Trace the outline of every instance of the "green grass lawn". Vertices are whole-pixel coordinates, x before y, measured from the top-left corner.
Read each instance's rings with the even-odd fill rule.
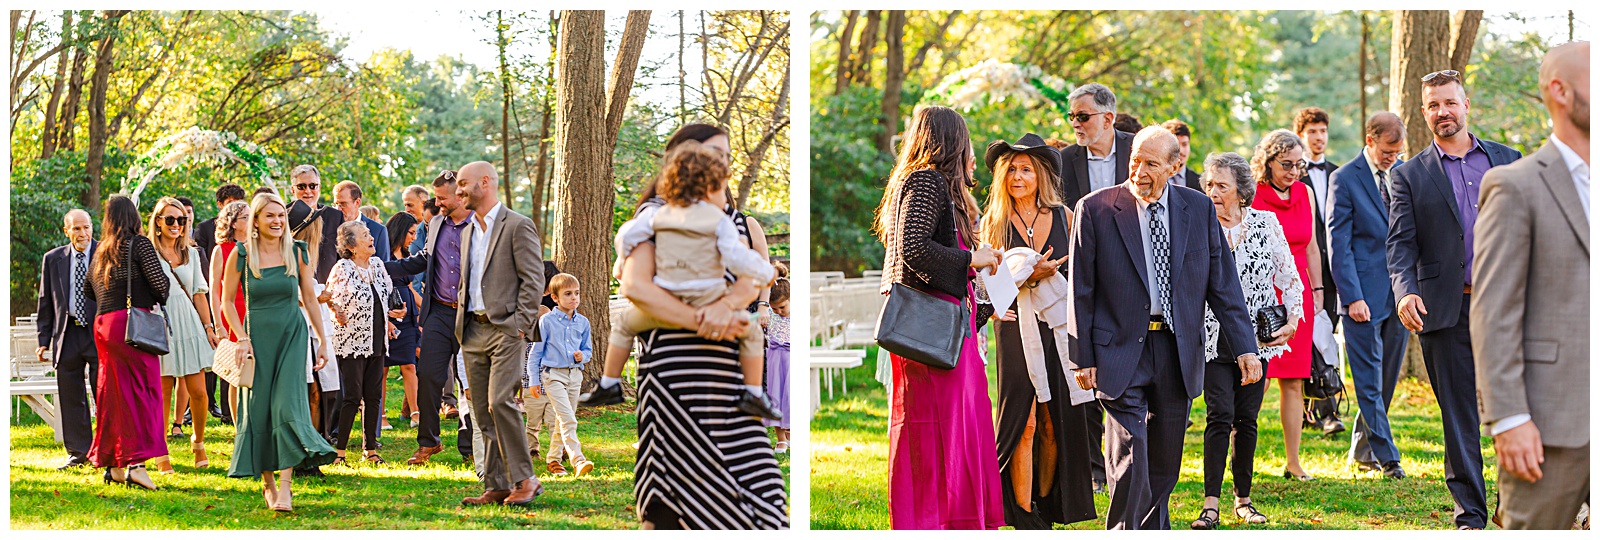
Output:
[[[1307,529],[1453,529],[1453,503],[1443,479],[1443,446],[1439,410],[1429,387],[1417,380],[1401,381],[1389,415],[1409,478],[1391,481],[1374,472],[1360,472],[1348,461],[1349,431],[1332,438],[1307,432],[1302,444],[1301,463],[1317,479],[1306,484],[1281,478],[1285,462],[1277,385],[1270,386],[1262,407],[1252,499],[1258,509],[1272,519],[1270,523],[1249,528]],[[849,392],[825,401],[812,419],[811,525],[813,529],[887,529],[887,398],[882,385],[873,379],[877,350],[871,347],[862,366],[848,371]],[[1186,528],[1199,512],[1203,499],[1202,442],[1205,410],[1203,401],[1197,398],[1190,415],[1195,424],[1186,432],[1184,460],[1180,479],[1171,500],[1173,528]],[[1232,475],[1224,475],[1222,529],[1245,527],[1230,515]],[[1492,441],[1482,439],[1491,508],[1494,503],[1494,466]],[[1096,495],[1098,519],[1065,527],[1071,529],[1102,529],[1108,501],[1105,495]],[[1353,402],[1341,416],[1353,430],[1355,409]],[[994,398],[994,364],[989,367],[990,395]]]
[[[579,433],[586,455],[598,466],[586,477],[556,477],[544,471],[544,463],[534,463],[546,491],[530,507],[462,507],[461,498],[480,494],[482,487],[471,467],[455,450],[457,421],[443,420],[443,451],[424,467],[403,464],[415,449],[415,429],[397,415],[401,393],[397,370],[392,372],[388,401],[395,429],[382,432],[380,453],[388,463],[374,466],[359,462],[360,444],[354,437],[350,443],[351,466],[324,466],[325,478],[295,478],[294,513],[281,515],[265,508],[259,480],[226,478],[226,470],[233,451],[234,429],[211,419],[205,436],[211,466],[203,471],[195,469],[187,440],[168,440],[177,474],[153,476],[161,491],[150,492],[102,483],[101,471],[82,467],[65,473],[53,469],[66,456],[47,426],[29,411],[11,425],[11,527],[23,529],[635,529],[633,486],[636,426],[633,404],[579,410]],[[789,473],[789,454],[778,455],[785,478]]]

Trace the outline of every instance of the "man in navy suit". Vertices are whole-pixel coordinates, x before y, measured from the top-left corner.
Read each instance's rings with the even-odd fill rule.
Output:
[[[1470,102],[1458,71],[1444,70],[1422,77],[1422,111],[1434,136],[1432,144],[1417,151],[1415,157],[1394,169],[1387,258],[1399,319],[1406,328],[1419,333],[1425,365],[1442,413],[1446,482],[1455,502],[1455,524],[1461,529],[1482,529],[1487,517],[1469,317],[1473,263],[1473,229],[1478,213],[1479,191],[1484,174],[1489,168],[1515,162],[1521,154],[1501,144],[1479,139],[1467,130]]]
[[[1196,191],[1168,186],[1168,180],[1181,166],[1177,139],[1164,128],[1151,125],[1133,139],[1129,181],[1091,193],[1078,203],[1070,253],[1073,317],[1069,324],[1071,367],[1080,386],[1094,390],[1108,417],[1108,474],[1111,484],[1108,529],[1170,529],[1168,499],[1177,481],[1182,457],[1183,432],[1192,400],[1201,393],[1204,361],[1204,315],[1207,304],[1220,320],[1225,338],[1234,346],[1246,385],[1260,379],[1263,369],[1256,357],[1256,341],[1231,253],[1208,197]]]
[[[361,214],[360,209],[363,203],[361,189],[356,183],[349,181],[343,181],[335,185],[335,205],[341,212],[346,222],[360,220],[366,227],[373,237],[376,254],[382,261],[391,261],[393,257],[388,238],[386,227],[382,224]]]
[[[1345,330],[1345,347],[1360,411],[1352,437],[1350,459],[1362,470],[1382,470],[1387,477],[1398,479],[1405,477],[1387,416],[1404,357],[1408,335],[1393,312],[1394,303],[1385,252],[1389,229],[1389,172],[1401,152],[1405,138],[1404,123],[1398,115],[1385,111],[1372,115],[1366,122],[1363,153],[1331,174],[1329,181],[1332,203],[1330,218],[1332,279],[1337,283],[1339,311]]]
[[[85,388],[86,380],[97,388],[98,364],[93,332],[93,321],[97,308],[95,297],[88,293],[87,282],[91,262],[98,243],[94,241],[90,215],[82,209],[72,209],[64,215],[64,231],[70,243],[49,251],[43,258],[37,304],[38,360],[43,361],[52,350],[58,385],[63,443],[68,453],[67,459],[58,469],[63,470],[88,464],[87,454],[93,441],[88,399]]]

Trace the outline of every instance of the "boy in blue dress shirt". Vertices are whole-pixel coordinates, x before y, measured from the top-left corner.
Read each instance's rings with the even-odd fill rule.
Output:
[[[583,379],[583,367],[592,356],[591,326],[587,318],[576,312],[581,298],[579,283],[576,277],[563,273],[551,277],[548,282],[549,289],[557,304],[557,309],[542,317],[538,324],[541,341],[535,344],[530,357],[530,394],[534,396],[546,395],[555,410],[559,427],[553,432],[550,454],[558,455],[558,449],[564,449],[576,475],[581,476],[591,472],[594,466],[584,455],[577,434],[577,421],[575,415]],[[560,466],[558,460],[552,469]]]

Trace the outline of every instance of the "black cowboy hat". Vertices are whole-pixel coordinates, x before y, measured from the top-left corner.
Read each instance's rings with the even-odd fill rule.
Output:
[[[1059,176],[1062,164],[1060,153],[1054,148],[1050,146],[1039,136],[1033,133],[1027,133],[1015,143],[1009,143],[1004,140],[998,140],[991,142],[988,146],[984,157],[986,165],[990,171],[999,174],[993,170],[997,160],[1004,154],[1008,152],[1016,152],[1030,155],[1050,160]]]
[[[308,204],[303,201],[295,198],[290,204],[288,210],[288,218],[291,228],[291,234],[297,234],[315,221],[318,215]]]

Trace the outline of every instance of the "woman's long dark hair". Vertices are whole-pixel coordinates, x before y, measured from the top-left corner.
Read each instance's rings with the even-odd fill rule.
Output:
[[[410,229],[418,223],[418,219],[406,212],[398,212],[389,218],[385,225],[391,250],[398,250],[402,258],[410,255],[409,246],[402,244]]]
[[[102,234],[99,247],[96,252],[91,274],[103,287],[109,283],[112,272],[121,262],[124,244],[139,235],[140,223],[140,214],[135,204],[129,197],[122,195],[114,195],[106,203],[102,219]]]
[[[702,143],[717,136],[728,136],[726,130],[715,125],[702,123],[691,123],[681,127],[668,139],[663,153],[670,151],[679,144],[686,141],[693,141]],[[641,193],[640,198],[636,206],[636,211],[651,199],[657,197],[657,184],[659,180],[659,175],[652,178]],[[731,195],[728,201],[732,202]]]
[[[968,165],[974,158],[968,129],[963,117],[953,109],[941,106],[923,106],[915,111],[906,130],[896,162],[886,185],[883,198],[877,210],[874,226],[874,231],[880,240],[887,240],[894,212],[889,209],[898,202],[900,189],[906,178],[915,172],[929,169],[939,172],[946,180],[950,198],[956,205],[955,220],[960,236],[969,248],[976,247],[973,230],[978,216],[978,203],[969,191],[976,183],[968,171]]]

